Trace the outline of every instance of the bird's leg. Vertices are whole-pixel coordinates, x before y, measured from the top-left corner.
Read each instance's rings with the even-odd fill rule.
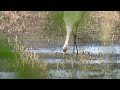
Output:
[[[73,32],[74,44],[74,48],[73,46],[74,50],[73,48],[74,51],[76,47],[77,55],[78,53],[77,41],[77,25],[76,27],[75,30],[76,28],[75,33]]]
[[[76,34],[75,36],[75,45],[77,52],[77,56],[78,54],[78,49],[76,39]]]
[[[75,59],[76,57],[76,61],[78,58],[78,50],[76,40],[76,34],[73,33],[74,42],[73,51],[73,56],[75,52],[74,53],[76,47],[77,52],[76,55]]]
[[[78,60],[78,52],[77,41],[76,43],[77,39],[77,35],[75,35],[75,44],[77,52],[76,55],[76,60]]]
[[[75,35],[73,31],[72,35],[73,33],[73,42],[74,40],[73,47],[73,55],[75,52]]]
[[[67,50],[68,46],[68,42],[70,37],[71,31],[72,33],[72,27],[73,29],[72,25],[66,25],[67,34],[66,37],[65,43],[63,47],[63,54],[65,54]]]
[[[77,55],[78,55],[78,51],[77,42],[77,34],[75,34],[75,46],[77,51]]]
[[[76,36],[76,34],[73,33],[74,43],[73,51],[74,53],[76,47],[77,53],[78,55],[78,49],[76,39],[77,41]]]

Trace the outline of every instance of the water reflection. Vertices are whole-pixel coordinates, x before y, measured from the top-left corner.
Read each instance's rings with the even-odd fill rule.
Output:
[[[47,62],[48,64],[47,69],[43,70],[41,70],[34,68],[34,69],[29,66],[27,68],[27,65],[25,70],[14,73],[0,72],[0,78],[36,78],[61,79],[120,79],[120,46],[118,45],[111,45],[107,46],[97,45],[93,45],[91,46],[87,44],[88,45],[86,45],[79,47],[79,59],[77,60],[74,59],[73,55],[69,55],[72,53],[72,48],[69,47],[69,52],[66,56],[66,58],[56,56],[56,52],[57,53],[61,55],[62,51],[61,47],[53,48],[48,48],[30,49],[25,50],[28,52],[34,52],[40,54],[39,62]],[[51,56],[48,55],[51,54]],[[45,57],[48,56],[50,57]]]

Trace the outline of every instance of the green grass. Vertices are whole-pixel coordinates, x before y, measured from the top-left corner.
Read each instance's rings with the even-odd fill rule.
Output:
[[[19,43],[20,41],[16,38],[18,37],[16,37],[14,42],[11,42],[11,40],[8,44],[7,39],[0,39],[1,44],[0,45],[0,71],[9,71],[16,72],[17,76],[17,78],[45,78],[47,74],[45,73],[46,71],[47,63],[40,62],[40,60],[38,60],[38,55],[34,53],[29,52],[25,52],[24,50],[24,46],[23,46]],[[14,52],[12,51],[13,49],[14,51]]]

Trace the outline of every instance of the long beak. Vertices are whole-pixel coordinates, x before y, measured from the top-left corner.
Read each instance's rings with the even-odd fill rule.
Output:
[[[65,53],[66,55],[67,48],[64,48],[63,51],[63,55],[65,59]]]

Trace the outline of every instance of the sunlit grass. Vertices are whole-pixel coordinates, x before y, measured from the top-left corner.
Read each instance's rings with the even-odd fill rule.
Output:
[[[47,66],[47,62],[41,62],[39,58],[39,55],[35,53],[30,52],[26,52],[25,49],[25,48],[22,44],[21,46],[20,40],[19,42],[17,35],[12,42],[9,37],[9,43],[7,43],[7,38],[6,40],[2,39],[4,40],[0,40],[1,41],[0,50],[0,63],[3,65],[0,65],[1,69],[0,70],[3,71],[12,71],[16,72],[17,77],[20,78],[45,78],[47,74],[45,73]]]
[[[13,41],[15,43],[11,43],[9,39],[9,43],[12,47],[13,46],[14,53],[15,51],[18,56],[19,54],[19,57],[15,60],[17,60],[14,67],[15,67],[16,71],[19,73],[18,76],[22,74],[25,74],[29,76],[27,77],[26,75],[26,78],[29,78],[32,74],[32,78],[36,78],[39,76],[40,79],[40,73],[41,75],[44,73],[42,73],[47,67],[47,62],[41,62],[39,58],[39,55],[35,53],[25,51],[25,47],[22,45],[21,45],[20,41],[19,41],[17,36],[16,35]],[[37,76],[37,77],[36,77],[36,75],[39,75]],[[33,76],[34,74],[35,76]],[[24,76],[23,78],[25,78]]]

